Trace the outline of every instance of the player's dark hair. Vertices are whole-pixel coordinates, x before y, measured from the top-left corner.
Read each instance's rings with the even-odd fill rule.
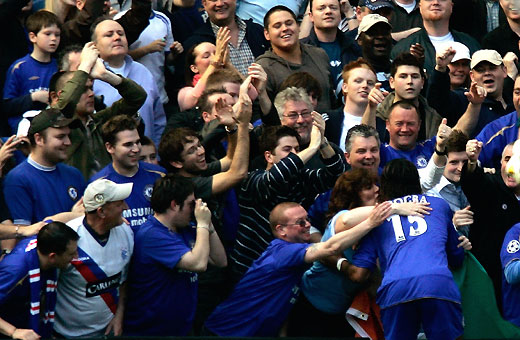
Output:
[[[170,164],[172,162],[182,162],[183,160],[181,155],[184,149],[185,144],[191,142],[195,139],[203,140],[194,130],[187,128],[176,128],[170,130],[163,135],[159,144],[158,151],[160,159],[160,165],[164,167],[169,172],[176,172],[177,168]]]
[[[194,192],[194,185],[191,179],[173,174],[167,174],[167,175],[157,180],[154,186],[151,201],[151,207],[156,213],[163,214],[171,206],[171,202],[174,201],[179,205],[182,210],[184,202],[188,196]]]
[[[52,222],[42,227],[37,236],[37,248],[40,253],[44,255],[47,255],[51,253],[55,253],[59,255],[66,251],[68,243],[71,241],[76,241],[79,239],[79,235],[72,229],[65,224],[61,222]]]
[[[404,196],[422,193],[418,171],[414,164],[407,160],[402,158],[394,159],[385,165],[381,177],[381,184],[379,194],[379,201],[382,202]]]
[[[104,143],[108,143],[113,146],[116,142],[116,134],[122,131],[131,130],[137,130],[137,124],[134,119],[129,117],[125,115],[118,115],[113,117],[103,124],[102,127],[101,132]]]
[[[294,137],[297,139],[299,145],[301,144],[301,140],[299,135],[296,130],[287,126],[283,126],[270,126],[265,128],[260,138],[260,150],[262,153],[266,151],[271,151],[269,152],[274,153],[275,148],[277,147],[280,139],[287,136]]]

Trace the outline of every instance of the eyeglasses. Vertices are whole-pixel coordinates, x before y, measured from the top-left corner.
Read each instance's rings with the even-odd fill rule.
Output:
[[[296,225],[302,228],[305,228],[307,225],[307,223],[311,224],[311,223],[308,217],[306,218],[297,220],[295,223],[281,224],[279,225],[284,226],[289,226]]]
[[[300,117],[303,119],[306,119],[310,118],[312,113],[310,112],[304,112],[302,113],[292,113],[288,115],[283,114],[283,117],[285,117],[289,120],[293,121],[296,120]]]

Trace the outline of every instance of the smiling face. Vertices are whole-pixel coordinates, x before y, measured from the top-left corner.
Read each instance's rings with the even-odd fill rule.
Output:
[[[368,97],[369,93],[375,85],[376,81],[377,81],[376,76],[373,71],[367,68],[361,67],[348,71],[348,77],[347,82],[342,84],[342,88],[343,92],[346,97],[346,102],[361,105],[366,105],[368,102]]]
[[[513,21],[514,22],[520,22],[520,7],[517,1],[515,0],[500,0],[499,2],[505,14],[508,19]]]
[[[395,149],[400,150],[409,150],[415,147],[421,122],[420,121],[418,113],[414,108],[408,109],[399,106],[395,106],[391,112],[386,123],[386,129],[388,130],[390,137],[390,141],[389,145]]]
[[[501,97],[503,88],[504,80],[507,76],[507,74],[504,65],[498,65],[498,66],[486,61],[484,61],[477,64],[470,72],[471,79],[477,83],[477,85],[484,87],[487,91],[487,95],[493,98]]]
[[[313,0],[312,10],[309,15],[310,19],[314,23],[314,27],[318,29],[331,29],[336,30],[341,20],[340,6],[338,0]]]
[[[281,50],[291,50],[299,46],[299,27],[296,21],[290,13],[286,11],[276,11],[271,14],[269,18],[269,23],[267,28],[264,28],[264,35],[267,40],[271,42],[271,45],[274,51]]]
[[[378,59],[389,60],[392,47],[391,27],[387,24],[383,22],[381,22],[374,25],[369,29],[361,34],[358,41],[362,48],[363,56],[369,59]]]
[[[302,144],[307,145],[310,141],[310,135],[312,130],[313,122],[312,113],[312,108],[307,105],[304,101],[296,101],[290,100],[285,103],[284,108],[284,112],[281,121],[281,125],[288,126],[293,128],[297,131],[300,136]]]
[[[306,210],[300,206],[296,206],[286,210],[284,213],[285,217],[283,220],[286,221],[281,225],[280,232],[281,238],[289,242],[294,243],[308,243],[310,239],[310,224]]]
[[[191,175],[200,173],[202,171],[207,169],[207,165],[205,157],[205,150],[198,138],[194,137],[184,145],[184,148],[181,155],[182,162],[175,162],[178,163],[173,165],[182,169],[182,173],[191,174]]]
[[[470,60],[466,59],[461,59],[448,65],[449,70],[450,82],[452,88],[456,88],[464,86],[469,75],[470,71]]]
[[[380,150],[379,145],[377,139],[373,136],[366,138],[361,136],[357,136],[352,140],[350,152],[345,152],[345,156],[348,163],[351,165],[352,169],[360,168],[364,168],[371,171],[376,174],[377,174],[380,161]]]
[[[114,58],[123,60],[128,51],[128,45],[124,29],[119,23],[113,20],[105,20],[98,24],[95,29],[95,44],[99,52],[100,57],[105,61],[109,61]]]
[[[449,180],[454,183],[458,183],[460,181],[462,169],[463,165],[467,162],[468,158],[467,154],[464,150],[459,152],[449,152],[447,156],[447,161],[443,175]]]
[[[236,0],[203,0],[202,3],[209,17],[210,21],[218,26],[225,26],[229,24],[233,19],[234,21],[236,6]]]
[[[67,159],[67,151],[71,144],[69,136],[70,132],[70,128],[68,127],[59,128],[49,127],[43,131],[35,134],[35,139],[38,149],[48,166],[55,165]]]
[[[127,171],[132,171],[137,169],[141,148],[141,141],[138,132],[135,130],[125,130],[117,132],[114,145],[107,143],[106,147],[112,158],[115,167],[119,169],[124,169]]]
[[[421,75],[419,68],[415,66],[407,65],[402,65],[397,68],[395,76],[391,76],[389,80],[391,88],[395,90],[395,94],[396,96],[395,100],[398,101],[403,99],[414,100],[418,97],[424,85],[424,80]]]
[[[60,29],[55,25],[50,25],[52,26],[42,28],[37,34],[32,33],[34,32],[29,32],[29,40],[34,44],[37,49],[46,53],[54,53],[58,47],[60,40]]]

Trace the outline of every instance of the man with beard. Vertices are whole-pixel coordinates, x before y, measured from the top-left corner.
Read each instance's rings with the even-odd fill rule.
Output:
[[[439,0],[435,1],[419,1],[419,8],[422,16],[424,29],[421,30],[398,42],[392,50],[391,57],[394,58],[401,53],[407,51],[416,44],[420,44],[424,49],[424,67],[429,75],[435,67],[436,50],[441,51],[449,42],[458,41],[465,45],[469,48],[471,53],[477,51],[480,47],[477,41],[470,36],[464,33],[449,29],[449,22],[453,6],[452,0]]]
[[[392,40],[391,33],[392,27],[386,18],[377,14],[369,14],[363,18],[358,29],[358,34],[356,38],[362,49],[363,58],[375,69],[378,82],[382,84],[381,88],[388,91],[390,90],[390,86],[389,82],[391,65],[390,54],[392,46]]]
[[[326,51],[330,61],[331,74],[334,82],[335,93],[337,97],[341,97],[341,87],[343,83],[341,76],[342,70],[345,65],[362,55],[355,41],[345,33],[339,30],[338,25],[341,19],[340,4],[338,0],[310,0],[310,7],[309,18],[314,25],[308,37],[301,39],[301,42],[322,48]]]

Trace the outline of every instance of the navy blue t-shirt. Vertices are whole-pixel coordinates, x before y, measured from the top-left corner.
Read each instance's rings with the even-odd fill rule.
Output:
[[[304,256],[309,245],[302,243],[292,243],[278,239],[272,240],[266,250],[252,265],[227,299],[216,308],[206,321],[205,327],[212,332],[220,336],[277,336],[282,325],[286,319],[299,294],[302,275],[309,266],[304,261]]]
[[[132,336],[144,335],[151,336],[186,336],[191,329],[196,309],[198,278],[196,273],[176,268],[182,256],[191,251],[195,241],[195,227],[187,227],[178,233],[170,230],[155,218],[151,216],[138,230],[135,236],[134,250],[128,278],[128,299],[124,321],[124,328],[125,335]]]

